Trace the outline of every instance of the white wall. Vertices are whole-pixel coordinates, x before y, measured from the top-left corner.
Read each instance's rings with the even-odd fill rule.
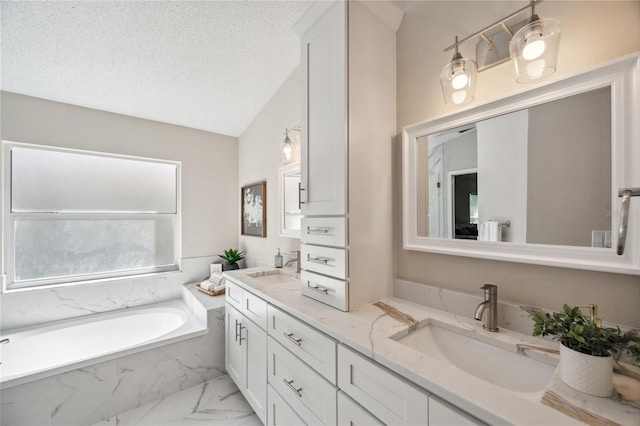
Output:
[[[208,276],[208,266],[214,255],[238,244],[239,188],[237,179],[238,147],[236,138],[203,131],[79,107],[1,91],[1,139],[13,141],[179,161],[182,165],[182,258],[186,259],[182,273],[161,274],[151,277],[28,291],[1,295],[2,326],[6,328],[133,306],[180,297],[181,284]]]
[[[265,180],[267,184],[267,237],[263,238],[251,236],[240,236],[240,248],[247,251],[245,263],[248,267],[269,265],[273,266],[274,255],[279,247],[285,254],[300,248],[299,239],[278,236],[278,185],[277,178],[278,168],[284,165],[280,152],[280,144],[284,139],[285,128],[291,128],[300,124],[301,116],[302,82],[299,68],[296,68],[272,98],[252,122],[239,139],[239,161],[238,188],[243,185]],[[237,224],[240,219],[238,213]]]
[[[539,306],[558,310],[563,303],[577,304],[598,303],[601,317],[609,321],[640,327],[640,277],[461,257],[402,250],[401,191],[401,149],[399,139],[394,154],[394,191],[396,251],[396,277],[480,295],[479,287],[485,282],[500,285],[500,297],[519,304]],[[403,3],[405,14],[397,36],[397,118],[398,134],[402,127],[454,111],[445,106],[439,83],[439,72],[451,59],[451,53],[442,50],[452,43],[455,35],[466,36],[526,5],[525,1],[409,1]],[[541,17],[554,17],[561,22],[562,28],[557,72],[551,78],[558,78],[585,69],[640,49],[640,1],[546,1],[535,9]],[[527,88],[516,83],[512,66],[509,62],[479,73],[475,104],[504,96]],[[465,56],[474,55],[474,44],[462,45],[461,53]]]
[[[527,156],[528,110],[522,110],[517,112],[477,122],[478,163],[478,205],[479,221],[495,220],[500,222],[511,221],[511,227],[502,229],[503,241],[521,243],[526,242],[527,186]]]

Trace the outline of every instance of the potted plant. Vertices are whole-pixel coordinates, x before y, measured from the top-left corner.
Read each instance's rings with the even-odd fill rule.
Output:
[[[240,268],[237,262],[244,258],[245,252],[241,252],[236,249],[229,249],[225,250],[223,255],[217,255],[226,262],[222,266],[223,271],[234,270],[240,269]]]
[[[589,318],[585,317],[578,306],[572,308],[565,304],[562,311],[543,315],[537,314],[533,316],[534,326],[533,336],[543,336],[550,335],[561,343],[560,348],[560,369],[561,379],[568,385],[587,394],[604,397],[612,396],[612,374],[613,360],[612,355],[618,352],[629,352],[635,359],[636,364],[640,365],[640,337],[634,332],[621,333],[620,328],[602,328],[594,314]]]

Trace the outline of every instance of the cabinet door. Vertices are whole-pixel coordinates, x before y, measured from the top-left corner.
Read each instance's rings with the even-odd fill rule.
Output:
[[[248,319],[244,318],[243,325],[242,334],[245,338],[240,342],[245,356],[244,373],[244,377],[242,389],[243,394],[252,407],[264,425],[267,419],[266,407],[267,401],[266,397],[267,389],[267,337],[265,332]]]
[[[443,401],[430,395],[429,397],[428,422],[429,426],[463,426],[482,425],[485,424],[458,409]]]
[[[225,306],[226,312],[225,341],[225,368],[230,376],[240,388],[242,385],[242,380],[244,359],[243,350],[244,348],[239,345],[239,333],[242,321],[242,315],[228,303]]]
[[[339,2],[328,11],[302,36],[302,71],[304,80],[301,143],[301,191],[302,211],[303,216],[324,215],[346,215],[346,28],[346,2]]]

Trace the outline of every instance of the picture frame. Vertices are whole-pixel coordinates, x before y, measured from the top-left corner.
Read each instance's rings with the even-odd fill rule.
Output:
[[[267,233],[266,218],[266,181],[262,181],[241,187],[241,235],[245,235],[266,238]]]

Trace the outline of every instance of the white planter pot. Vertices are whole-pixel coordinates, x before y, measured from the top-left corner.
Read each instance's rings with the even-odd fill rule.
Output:
[[[575,389],[588,394],[601,397],[608,397],[612,395],[612,388],[613,360],[612,356],[602,357],[589,355],[578,352],[560,344],[560,368],[561,378],[566,384]]]

